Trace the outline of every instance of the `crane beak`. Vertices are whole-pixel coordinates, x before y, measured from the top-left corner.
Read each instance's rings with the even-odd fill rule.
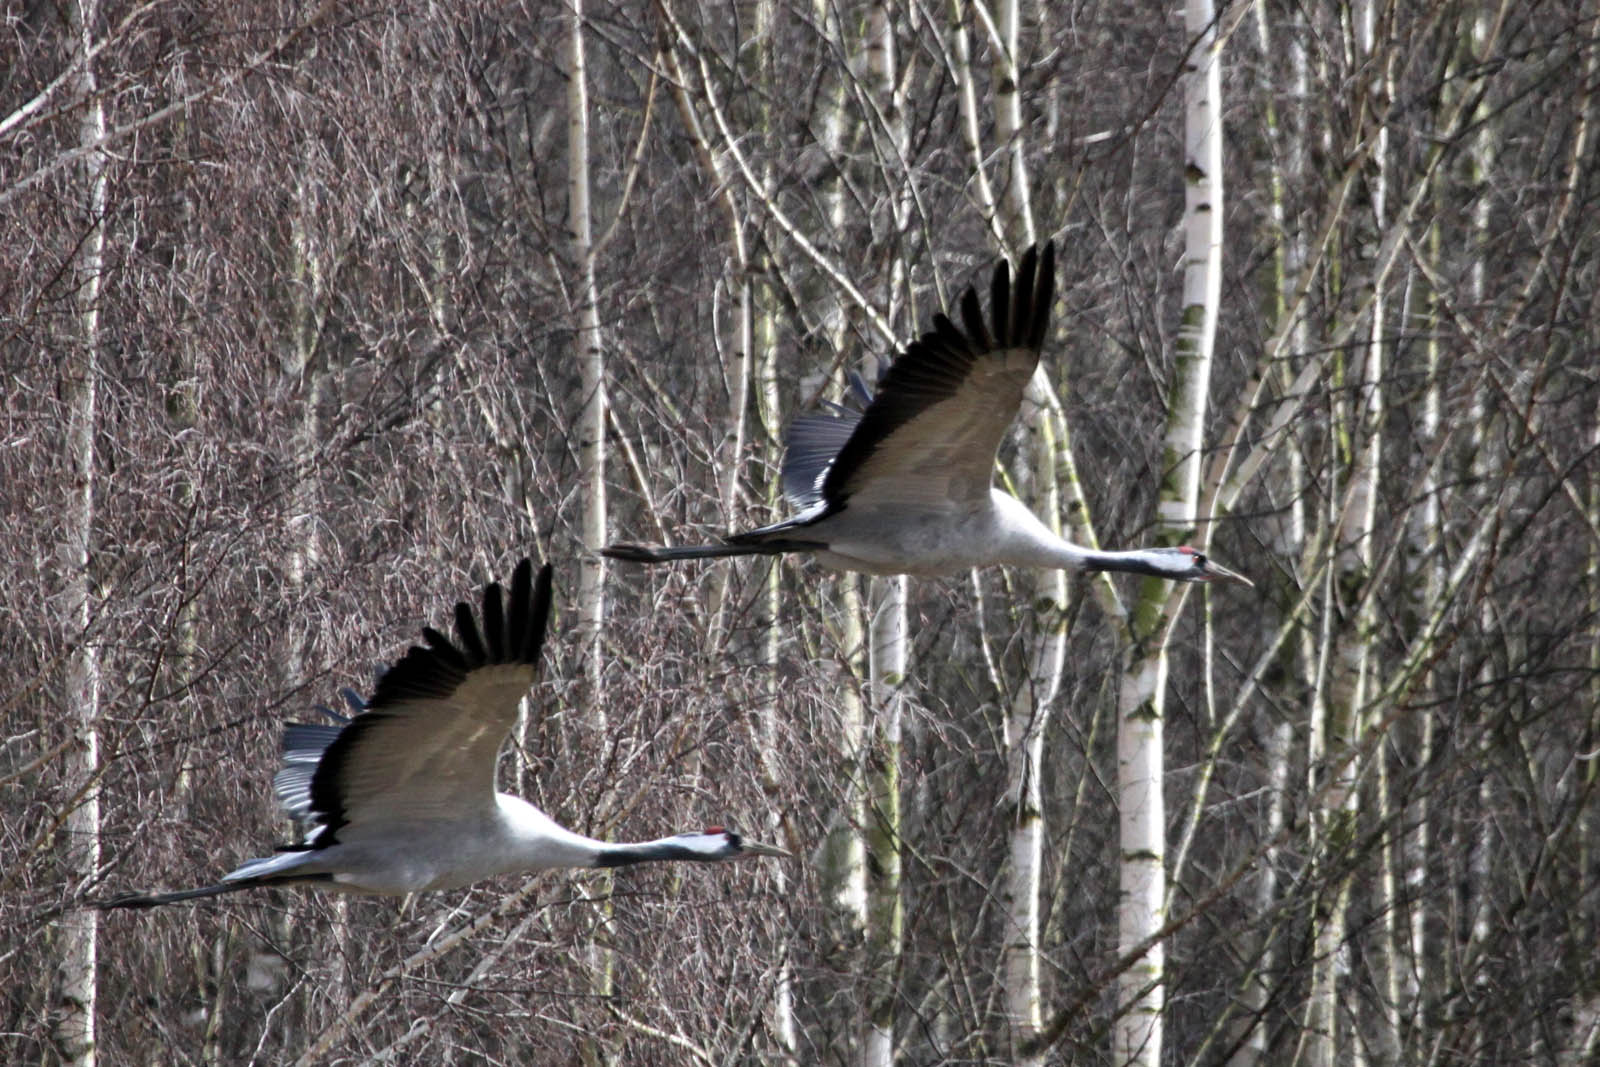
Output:
[[[1207,560],[1204,570],[1204,580],[1210,582],[1222,581],[1234,583],[1253,588],[1254,584],[1251,580],[1243,575],[1228,569],[1214,562]]]
[[[791,858],[792,854],[783,848],[749,841],[743,841],[741,849],[741,858],[745,856],[765,856],[779,858]]]

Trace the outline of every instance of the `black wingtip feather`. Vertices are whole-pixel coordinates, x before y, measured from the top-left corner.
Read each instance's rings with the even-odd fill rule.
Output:
[[[961,313],[965,329],[966,337],[970,338],[973,346],[978,352],[1004,347],[992,337],[986,325],[977,292],[970,286],[961,297]]]
[[[1009,309],[1010,323],[1008,327],[1008,339],[1011,344],[1020,346],[1031,333],[1033,324],[1036,270],[1038,265],[1038,249],[1036,245],[1030,247],[1023,256],[1018,267]]]
[[[488,650],[488,662],[495,663],[503,662],[506,656],[505,623],[501,586],[497,583],[491,583],[484,589],[483,602],[483,635],[486,641]]]
[[[522,661],[537,665],[541,656],[552,603],[552,581],[553,569],[551,564],[545,563],[540,569],[537,581],[534,587],[531,609],[525,609],[528,619],[526,634],[522,647]],[[527,568],[530,564],[525,560],[518,570],[522,590],[527,591]]]
[[[471,606],[465,602],[458,602],[455,606],[454,613],[456,637],[470,665],[476,667],[490,661],[475,618]]]
[[[506,633],[506,646],[509,651],[526,659],[527,645],[527,632],[531,594],[531,561],[525,557],[517,566],[512,577],[510,596],[510,611]]]
[[[1048,328],[1054,296],[1055,274],[1055,250],[1053,241],[1047,241],[1038,259],[1037,286],[1032,304],[1031,328],[1028,339],[1029,346],[1036,350],[1042,348]]]
[[[1011,346],[1013,336],[1012,321],[1012,309],[1009,263],[1003,258],[996,264],[991,283],[991,294],[990,305],[994,321],[995,347],[1002,348]]]

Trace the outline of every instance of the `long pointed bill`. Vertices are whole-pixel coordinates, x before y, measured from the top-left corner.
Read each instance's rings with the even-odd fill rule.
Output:
[[[749,841],[743,841],[741,849],[741,857],[746,856],[767,856],[779,858],[791,858],[792,854],[783,848]]]
[[[1228,569],[1208,559],[1204,568],[1205,581],[1223,581],[1236,583],[1253,588],[1254,584],[1251,580],[1243,575]]]

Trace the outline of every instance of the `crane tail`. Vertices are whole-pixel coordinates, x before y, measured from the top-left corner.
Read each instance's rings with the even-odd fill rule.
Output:
[[[771,543],[747,544],[712,544],[693,546],[653,546],[625,543],[604,546],[599,552],[607,558],[627,562],[649,564],[691,559],[781,554],[792,549],[783,545]]]
[[[127,894],[110,899],[89,902],[89,906],[97,910],[128,909],[144,909],[191,900],[202,899],[251,889],[289,886],[321,882],[332,882],[332,875],[268,876],[230,881],[193,889],[159,894]]]

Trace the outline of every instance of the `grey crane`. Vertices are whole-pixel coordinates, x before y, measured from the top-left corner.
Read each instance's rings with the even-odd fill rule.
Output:
[[[1254,583],[1189,546],[1103,551],[1076,545],[1057,536],[1016,498],[993,484],[996,451],[1017,413],[1046,336],[1054,288],[1054,245],[1028,249],[1013,279],[1004,259],[993,270],[989,321],[985,320],[976,290],[969,286],[960,302],[960,327],[943,314],[891,364],[862,413],[841,409],[796,419],[789,431],[781,474],[784,493],[799,514],[775,524],[729,535],[721,543],[688,546],[606,545],[601,554],[623,562],[654,563],[696,558],[807,553],[831,568],[881,575],[937,576],[987,564],[1140,573],[1180,581]]]
[[[98,908],[143,908],[263,887],[303,886],[356,894],[391,895],[455,888],[504,873],[564,867],[613,867],[660,860],[716,861],[751,856],[787,856],[785,850],[752,842],[720,827],[635,843],[608,843],[570,831],[524,800],[495,790],[496,758],[536,673],[551,606],[551,567],[546,563],[534,580],[532,563],[524,558],[514,571],[507,604],[498,582],[484,588],[480,623],[467,603],[455,605],[455,641],[428,626],[422,630],[427,647],[415,646],[381,676],[369,701],[351,700],[359,713],[339,724],[287,723],[283,739],[283,766],[273,781],[278,800],[305,830],[303,843],[280,846],[276,855],[247,861],[214,885],[176,892],[126,895],[93,903]]]

